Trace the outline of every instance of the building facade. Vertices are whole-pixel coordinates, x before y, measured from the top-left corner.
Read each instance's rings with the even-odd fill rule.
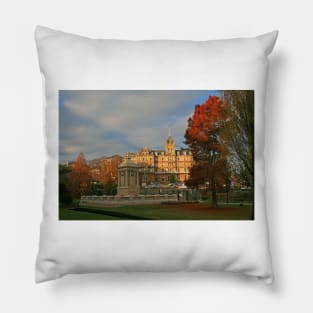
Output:
[[[117,177],[118,167],[120,163],[121,163],[123,159],[120,155],[114,155],[110,157],[104,157],[99,159],[95,159],[89,162],[90,173],[93,181],[100,181],[104,183],[108,182],[109,181],[117,181]]]
[[[164,150],[153,150],[146,147],[142,148],[138,153],[129,152],[124,157],[117,155],[96,159],[89,161],[90,173],[93,181],[96,181],[105,183],[109,181],[118,181],[118,168],[124,159],[128,159],[134,162],[139,167],[139,180],[141,185],[145,185],[155,183],[161,184],[179,182],[184,182],[189,179],[190,174],[190,170],[193,165],[193,158],[190,149],[176,149],[176,143],[172,136],[168,136],[164,144]]]
[[[164,145],[164,150],[151,150],[146,146],[137,153],[128,153],[127,157],[137,164],[138,164],[141,184],[179,182],[185,182],[189,177],[191,168],[193,164],[193,158],[190,150],[181,148],[182,149],[177,150],[175,141],[172,136],[168,136]]]

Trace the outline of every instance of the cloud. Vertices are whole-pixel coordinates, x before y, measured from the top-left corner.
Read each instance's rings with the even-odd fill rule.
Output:
[[[163,148],[163,144],[167,136],[168,127],[171,127],[172,134],[177,142],[178,146],[182,145],[184,133],[187,125],[187,120],[192,114],[195,105],[204,101],[210,93],[209,91],[60,91],[59,107],[60,121],[60,160],[74,160],[79,152],[84,152],[88,159],[103,155],[122,154],[128,151],[135,151],[144,146],[157,149]]]

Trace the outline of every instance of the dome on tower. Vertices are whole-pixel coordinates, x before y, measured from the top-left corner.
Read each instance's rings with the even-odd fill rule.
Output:
[[[175,141],[174,140],[172,136],[168,136],[167,141],[166,140],[167,144],[174,144]]]

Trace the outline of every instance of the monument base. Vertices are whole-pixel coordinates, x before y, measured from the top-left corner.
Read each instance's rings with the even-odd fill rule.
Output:
[[[117,195],[122,197],[125,196],[138,196],[140,192],[140,188],[139,186],[135,186],[133,187],[124,187],[126,188],[120,187],[119,186],[118,191]]]

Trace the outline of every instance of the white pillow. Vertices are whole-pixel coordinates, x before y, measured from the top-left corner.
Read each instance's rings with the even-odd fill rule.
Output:
[[[272,271],[267,226],[264,189],[264,107],[268,67],[268,57],[274,46],[278,32],[273,32],[253,38],[207,41],[201,42],[165,40],[137,41],[90,39],[38,26],[35,35],[45,94],[47,147],[48,159],[46,168],[45,191],[39,250],[36,265],[36,281],[41,282],[58,278],[67,274],[110,271],[180,271],[185,270],[224,271],[237,272],[263,279],[270,284],[272,280]],[[216,90],[254,90],[255,120],[255,151],[254,220],[215,220],[159,221],[59,220],[58,185],[59,143],[59,90]]]

